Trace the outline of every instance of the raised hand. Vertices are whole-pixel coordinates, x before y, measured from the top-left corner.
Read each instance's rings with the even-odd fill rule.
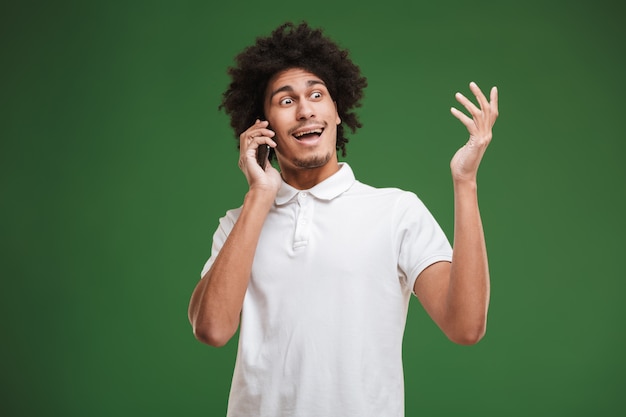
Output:
[[[455,98],[470,113],[471,117],[452,106],[451,113],[465,125],[470,135],[467,143],[461,148],[456,153],[452,159],[450,165],[454,181],[476,181],[477,172],[481,160],[492,138],[492,128],[498,116],[498,92],[496,87],[492,87],[489,102],[476,83],[470,82],[470,89],[477,99],[478,107],[461,93],[456,93]]]

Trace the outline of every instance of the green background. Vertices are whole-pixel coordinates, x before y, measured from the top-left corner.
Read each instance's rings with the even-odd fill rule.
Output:
[[[624,111],[626,61],[624,11],[617,1],[467,1],[425,2],[391,0],[369,4],[359,1],[269,2],[147,1],[3,2],[0,8],[1,79],[0,170],[2,365],[2,416],[224,416],[237,341],[216,350],[194,340],[186,316],[187,302],[210,250],[212,234],[225,210],[240,205],[247,186],[237,167],[238,156],[226,116],[216,110],[234,54],[284,21],[307,19],[348,48],[370,82],[360,114],[365,127],[349,142],[347,159],[361,180],[376,186],[396,186],[417,192],[452,238],[452,191],[448,163],[456,149],[466,141],[466,129],[448,113],[456,91],[467,92],[472,79],[486,90],[496,84],[500,91],[500,117],[480,172],[479,191],[490,258],[492,301],[487,335],[476,347],[460,347],[446,340],[414,299],[411,305],[404,346],[407,416],[614,416],[626,407],[625,274],[625,142]]]

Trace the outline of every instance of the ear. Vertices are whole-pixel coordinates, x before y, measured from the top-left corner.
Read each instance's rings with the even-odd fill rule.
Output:
[[[336,117],[336,125],[342,124],[341,123],[341,118],[339,116],[337,108],[337,104],[336,101],[333,101],[334,105],[335,105]]]

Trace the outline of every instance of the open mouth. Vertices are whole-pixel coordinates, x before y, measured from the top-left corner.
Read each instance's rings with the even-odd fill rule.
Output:
[[[321,135],[323,133],[324,129],[320,127],[314,128],[308,128],[296,131],[292,135],[296,140],[301,141],[305,141],[318,139]]]

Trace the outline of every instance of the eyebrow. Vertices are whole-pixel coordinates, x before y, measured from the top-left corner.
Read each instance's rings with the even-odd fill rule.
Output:
[[[285,85],[271,92],[269,98],[270,102],[272,100],[273,96],[279,93],[284,92],[294,92],[294,91],[293,87],[289,85]],[[313,79],[306,82],[306,86],[309,87],[320,84],[326,86],[326,84],[322,81],[317,79]]]

